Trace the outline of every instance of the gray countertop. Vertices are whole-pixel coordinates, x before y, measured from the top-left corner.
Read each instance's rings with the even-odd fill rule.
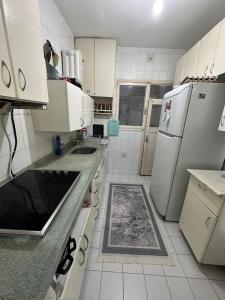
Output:
[[[225,178],[221,175],[225,173],[225,171],[207,170],[188,169],[188,172],[195,177],[206,186],[211,190],[218,196],[223,197],[225,197]]]
[[[75,223],[85,195],[104,153],[104,147],[99,145],[98,150],[94,154],[88,155],[74,155],[69,152],[65,154],[60,158],[50,159],[52,160],[37,167],[44,168],[81,171],[81,176],[77,184],[49,227],[46,234],[43,238],[38,237],[12,236],[0,235],[0,300],[43,300],[48,289],[69,237]]]

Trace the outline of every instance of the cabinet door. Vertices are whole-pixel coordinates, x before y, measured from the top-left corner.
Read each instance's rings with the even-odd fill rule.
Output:
[[[23,100],[46,103],[48,102],[47,83],[47,77],[42,45],[43,47],[43,41],[41,32],[41,28],[39,10],[39,0],[33,0],[27,1],[23,0],[19,1],[11,0],[1,0],[3,4],[6,22],[7,33],[12,61],[15,77],[15,83],[17,91],[17,97]]]
[[[221,118],[219,126],[219,131],[225,131],[225,106],[221,117]]]
[[[116,41],[114,40],[96,38],[95,41],[95,95],[101,97],[113,97],[114,88],[115,72],[116,47]]]
[[[0,70],[0,96],[3,97],[7,97],[5,98],[11,97],[15,98],[16,96],[14,85],[12,70],[9,57],[8,51],[6,38],[4,29],[4,25],[1,10],[1,6],[0,9],[0,41],[1,45],[0,58],[0,65],[1,63]]]
[[[185,62],[184,67],[183,78],[195,76],[195,72],[196,64],[199,48],[200,42],[199,42],[193,46],[185,55]]]
[[[178,61],[176,65],[176,68],[174,82],[174,86],[180,85],[181,82],[184,78],[183,74],[184,72],[185,56],[185,55],[181,57]]]
[[[224,73],[225,73],[225,20],[224,18],[221,24],[219,36],[217,44],[215,53],[212,64],[211,71],[214,76]]]
[[[83,86],[84,92],[90,95],[94,96],[95,92],[94,85],[94,65],[95,67],[94,58],[94,50],[95,52],[94,45],[94,38],[76,38],[75,41],[75,49],[80,50],[83,56],[83,61],[84,59],[83,66]]]
[[[212,75],[212,66],[214,54],[216,49],[216,45],[218,40],[220,30],[221,22],[220,22],[201,39],[199,49],[196,66],[196,76],[207,76]]]
[[[212,232],[215,226],[217,219],[217,217],[199,200],[198,195],[193,192],[192,185],[193,184],[189,183],[188,189],[185,200],[179,224],[180,224],[181,229],[186,238],[196,257],[199,262],[201,262],[206,250],[211,237]]]

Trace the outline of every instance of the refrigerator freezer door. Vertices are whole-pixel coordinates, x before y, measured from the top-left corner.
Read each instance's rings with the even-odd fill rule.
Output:
[[[179,87],[171,91],[165,95],[163,100],[161,113],[159,130],[166,133],[170,134],[170,135],[182,137],[188,108],[191,94],[192,90],[192,84],[187,84]]]
[[[159,132],[157,139],[152,175],[150,183],[150,194],[155,205],[159,213],[165,217],[167,209],[174,174],[181,141],[181,138],[177,137],[173,137],[160,133]]]

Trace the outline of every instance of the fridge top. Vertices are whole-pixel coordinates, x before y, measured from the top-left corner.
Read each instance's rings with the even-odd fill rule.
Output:
[[[188,83],[177,88],[167,93],[164,97],[162,105],[162,109],[161,113],[160,120],[159,130],[167,134],[174,136],[182,137],[187,113],[191,95],[193,84],[192,83]]]

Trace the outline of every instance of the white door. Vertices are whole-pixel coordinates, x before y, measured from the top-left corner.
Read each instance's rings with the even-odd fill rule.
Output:
[[[47,75],[43,52],[43,40],[41,31],[41,27],[39,9],[39,1],[35,0],[26,1],[24,0],[20,1],[10,0],[2,0],[5,15],[7,32],[12,60],[15,77],[15,82],[18,98],[25,100],[44,103],[48,103],[47,80]]]
[[[83,56],[83,84],[82,84],[84,92],[88,94],[93,96],[95,95],[94,76],[95,71],[94,54],[95,50],[94,47],[95,43],[94,42],[94,38],[76,38],[75,41],[75,48],[81,51],[81,52]]]
[[[218,40],[215,53],[212,64],[211,69],[212,75],[216,75],[215,76],[220,74],[225,73],[225,18],[224,18],[221,24],[221,26]]]
[[[195,72],[197,59],[200,43],[201,42],[197,42],[185,55],[185,61],[183,74],[183,78],[190,77],[191,77],[195,76]]]
[[[158,133],[152,173],[152,177],[150,183],[150,194],[158,210],[161,215],[165,216],[169,199],[176,165],[181,139],[182,138],[168,136],[161,133]]]
[[[158,125],[160,117],[162,100],[160,99],[150,99],[149,104],[144,135],[144,141],[142,158],[141,163],[141,175],[151,175],[152,171],[154,156],[155,150],[158,131]]]
[[[95,95],[101,97],[113,97],[114,88],[115,74],[116,47],[116,40],[104,39],[96,38],[95,41]]]
[[[3,22],[1,10],[0,8],[0,42],[1,46],[0,55],[0,64],[1,64],[0,68],[1,72],[0,77],[0,96],[3,97],[10,97],[15,98],[16,94],[14,85],[14,81],[10,62],[7,45],[6,39]]]
[[[160,121],[159,130],[168,134],[181,137],[183,135],[183,131],[186,118],[187,111],[190,99],[192,88],[192,84],[187,84],[179,87],[173,90],[165,95],[163,100]]]
[[[203,203],[198,196],[192,187],[192,183],[189,183],[189,185],[181,215],[180,221],[179,223],[182,231],[185,236],[197,259],[201,262],[206,250],[208,244],[211,237],[212,232],[216,224],[217,218]]]
[[[178,61],[176,65],[176,68],[174,82],[174,86],[176,86],[180,85],[181,81],[184,79],[183,75],[184,69],[185,59],[185,55],[181,57]]]

